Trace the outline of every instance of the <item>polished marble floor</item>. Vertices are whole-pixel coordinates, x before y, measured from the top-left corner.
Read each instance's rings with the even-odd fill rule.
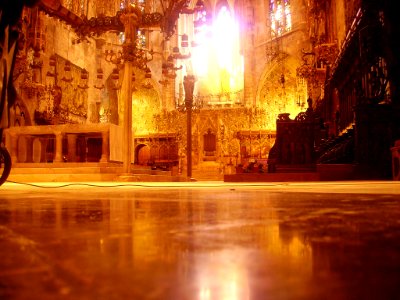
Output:
[[[400,182],[340,182],[316,183],[228,184],[215,182],[118,184],[105,182],[85,184],[65,183],[26,185],[7,183],[0,187],[0,299],[168,299],[189,300],[222,299],[226,300],[271,299],[400,299]]]

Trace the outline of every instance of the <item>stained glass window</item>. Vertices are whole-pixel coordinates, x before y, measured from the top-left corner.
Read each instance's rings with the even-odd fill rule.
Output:
[[[270,0],[270,11],[271,31],[273,36],[280,36],[286,32],[290,31],[292,26],[291,17],[291,13],[290,4],[289,0]]]

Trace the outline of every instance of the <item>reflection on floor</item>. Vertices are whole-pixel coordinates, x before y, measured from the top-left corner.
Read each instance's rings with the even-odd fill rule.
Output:
[[[341,182],[317,183],[230,184],[208,182],[119,184],[105,182],[85,184],[53,184],[25,185],[6,183],[0,189],[0,299],[256,299],[400,299],[400,182]]]

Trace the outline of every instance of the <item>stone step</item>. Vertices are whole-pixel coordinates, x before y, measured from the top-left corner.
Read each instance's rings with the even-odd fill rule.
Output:
[[[11,174],[33,174],[37,173],[42,174],[95,174],[102,173],[119,174],[123,173],[123,168],[122,164],[106,163],[37,163],[39,164],[31,163],[18,163],[13,165],[11,170]],[[137,168],[133,165],[131,168],[131,173],[136,174],[161,175],[170,175],[172,171],[153,170],[149,167],[145,168]]]
[[[211,161],[203,161],[193,168],[193,178],[194,178],[199,181],[219,181],[223,180],[223,175],[221,175],[220,164],[219,162]]]
[[[115,174],[106,174],[102,173],[94,174],[66,174],[68,173],[60,174],[49,174],[51,173],[43,174],[16,174],[11,173],[6,181],[17,182],[74,182],[78,182],[111,181],[117,181],[119,175]]]
[[[194,178],[197,180],[202,181],[217,180],[221,180],[223,179],[223,175],[220,174],[219,171],[213,172],[204,172],[196,170],[196,172],[194,169],[192,176]]]
[[[72,167],[58,168],[51,167],[45,168],[18,168],[12,167],[10,174],[22,174],[20,175],[27,174],[96,174],[100,173],[107,174],[115,174],[122,173],[123,169],[119,167],[82,167],[70,168]]]
[[[151,182],[182,181],[188,181],[184,172],[180,177],[171,171],[152,170],[148,167],[132,166],[131,173],[124,177],[122,164],[114,163],[18,163],[13,165],[8,180],[18,182],[74,182],[97,181],[147,181]],[[213,163],[202,164],[201,169],[195,168],[192,177],[199,181],[222,181],[224,176],[220,174],[219,164]]]
[[[286,172],[284,173],[244,173],[236,174],[224,175],[224,181],[227,182],[285,182],[296,181],[294,182],[301,181],[319,181],[321,176],[316,172],[298,172],[292,173]]]
[[[122,164],[114,163],[41,163],[37,164],[33,163],[18,163],[13,165],[7,181],[22,182],[75,182],[98,181],[147,181],[152,182],[183,181],[187,180],[185,176],[172,176],[171,171],[153,170],[149,168],[132,166],[131,171],[127,176],[123,177],[124,171]]]
[[[129,182],[183,182],[189,180],[184,176],[159,175],[139,174],[131,174],[127,175],[115,174],[104,174],[98,173],[100,174],[10,174],[7,180],[11,182],[18,182],[22,183],[37,182],[102,182],[106,181]]]

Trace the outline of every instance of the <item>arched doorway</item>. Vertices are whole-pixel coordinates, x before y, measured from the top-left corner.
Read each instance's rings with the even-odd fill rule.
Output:
[[[213,133],[212,133],[211,129],[208,129],[206,135],[205,133],[203,137],[204,143],[203,147],[204,151],[204,155],[203,160],[207,161],[212,160],[216,160],[216,135]]]
[[[142,165],[147,165],[150,161],[150,148],[149,146],[144,144],[141,144],[136,147],[135,156],[135,164]]]

